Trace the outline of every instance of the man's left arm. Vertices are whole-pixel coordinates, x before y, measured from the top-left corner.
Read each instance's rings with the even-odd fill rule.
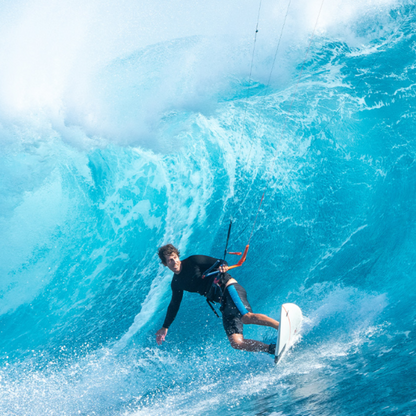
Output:
[[[208,256],[204,256],[201,254],[197,254],[196,256],[192,256],[195,263],[199,266],[202,271],[204,271],[208,269],[214,265],[218,260],[228,267],[228,263],[225,260],[217,259],[214,257]],[[217,266],[216,269],[218,268]]]
[[[204,272],[214,265],[218,260],[219,260],[223,263],[218,267],[215,269],[218,269],[221,273],[225,273],[227,272],[229,268],[228,263],[224,260],[222,260],[215,258],[209,256],[201,255],[194,255],[194,260],[198,265],[199,266],[201,271]]]

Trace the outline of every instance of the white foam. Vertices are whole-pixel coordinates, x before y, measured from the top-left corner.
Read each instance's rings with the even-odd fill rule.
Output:
[[[216,108],[215,96],[227,87],[230,77],[247,78],[250,66],[252,44],[258,6],[250,1],[213,2],[207,3],[190,1],[154,2],[150,5],[142,2],[124,1],[122,5],[91,0],[84,2],[77,0],[53,1],[37,0],[28,4],[22,1],[3,6],[0,21],[0,52],[3,57],[0,67],[0,120],[6,125],[24,122],[35,128],[51,126],[68,142],[77,147],[104,145],[111,141],[123,144],[133,143],[150,146],[157,136],[153,134],[162,116],[172,110],[211,111]],[[319,21],[318,14],[322,0],[303,0],[292,3],[284,32],[273,82],[281,82],[304,58],[310,35],[318,21],[318,35],[337,37],[344,41],[357,37],[362,44],[372,39],[353,33],[352,24],[366,18],[388,20],[388,11],[399,3],[395,0],[354,1],[346,3],[340,0],[324,3]],[[127,99],[125,90],[122,97],[99,95],[118,78],[127,80],[127,67],[96,82],[98,73],[115,59],[157,43],[200,36],[205,38],[172,55],[168,62],[163,62],[165,53],[145,67],[131,86],[131,99]],[[266,82],[287,6],[270,0],[262,3],[253,78]],[[141,87],[162,70],[157,85],[151,87],[150,93]],[[105,100],[113,102],[109,112]],[[132,102],[137,106],[137,111],[130,111]]]

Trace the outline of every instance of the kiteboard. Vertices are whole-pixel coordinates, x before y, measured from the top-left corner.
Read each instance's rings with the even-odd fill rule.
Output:
[[[287,303],[282,305],[281,310],[280,317],[280,321],[277,339],[275,355],[275,364],[278,364],[292,346],[301,327],[302,317],[302,312],[300,308],[296,305],[292,303]]]

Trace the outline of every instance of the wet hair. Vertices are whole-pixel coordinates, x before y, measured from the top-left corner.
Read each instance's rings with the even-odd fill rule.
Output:
[[[167,266],[166,260],[166,256],[171,256],[169,255],[176,254],[179,258],[180,254],[180,253],[178,249],[171,244],[167,244],[159,248],[158,253],[160,259],[163,265]]]

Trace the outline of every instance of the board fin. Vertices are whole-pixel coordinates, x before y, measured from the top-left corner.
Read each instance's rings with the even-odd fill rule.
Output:
[[[286,350],[286,348],[287,344],[284,345],[286,346],[284,346],[279,354],[275,356],[275,360],[274,361],[276,365],[279,362],[283,355],[285,350]]]

